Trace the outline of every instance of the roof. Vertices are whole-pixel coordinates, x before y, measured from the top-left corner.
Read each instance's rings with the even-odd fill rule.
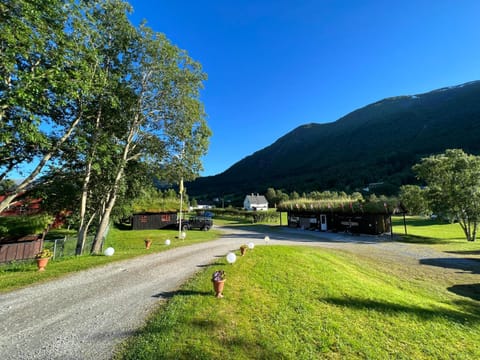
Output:
[[[288,211],[310,213],[327,212],[332,213],[355,214],[353,213],[372,214],[399,214],[408,212],[402,204],[392,200],[369,202],[349,199],[339,200],[307,200],[304,199],[300,200],[291,200],[280,203],[277,207],[277,211]]]
[[[246,200],[247,200],[251,203],[249,204],[268,204],[268,202],[264,195],[252,194],[250,195],[246,195],[245,201]]]

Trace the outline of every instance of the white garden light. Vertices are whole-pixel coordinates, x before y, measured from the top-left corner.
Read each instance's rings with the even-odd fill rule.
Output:
[[[236,255],[232,252],[231,252],[227,254],[226,258],[228,263],[233,264],[236,260]]]
[[[113,255],[115,251],[113,247],[109,247],[105,249],[104,254],[106,256],[111,256]]]

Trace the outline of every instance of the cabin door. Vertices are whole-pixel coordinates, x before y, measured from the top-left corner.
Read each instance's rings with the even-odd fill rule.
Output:
[[[327,219],[326,215],[322,215],[324,214],[320,215],[320,230],[323,231],[327,231]]]

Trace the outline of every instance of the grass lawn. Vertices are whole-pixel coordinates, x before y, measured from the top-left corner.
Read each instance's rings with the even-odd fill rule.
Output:
[[[407,229],[407,235],[404,235],[404,230],[403,217],[393,217],[392,220],[394,233],[399,235],[398,241],[428,245],[440,251],[461,253],[471,255],[480,259],[480,238],[473,242],[467,241],[462,229],[458,223],[451,224],[429,219],[427,218],[410,216],[406,217]]]
[[[382,264],[374,260],[342,251],[303,247],[257,246],[244,257],[240,257],[234,265],[225,264],[212,266],[186,284],[153,315],[142,330],[119,348],[118,359],[392,359],[480,359],[480,302],[449,293],[441,281],[412,280],[408,271],[382,271]],[[227,276],[223,299],[215,299],[210,278],[213,271],[223,267]]]
[[[16,262],[9,264],[0,265],[0,293],[12,290],[36,283],[59,277],[69,273],[87,269],[92,267],[99,266],[115,261],[122,260],[155,252],[165,251],[173,247],[184,246],[200,242],[213,240],[220,236],[220,232],[216,230],[204,231],[192,230],[187,232],[186,240],[178,240],[178,231],[174,230],[121,230],[112,226],[109,232],[103,248],[112,247],[115,249],[114,255],[109,257],[102,255],[95,256],[85,255],[76,257],[72,256],[49,261],[46,271],[42,272],[38,272],[35,260]],[[150,238],[153,242],[150,249],[146,251],[144,241],[145,238]],[[166,247],[165,243],[166,238],[171,239],[171,245]]]
[[[409,267],[400,262],[392,263],[374,257],[337,250],[305,247],[269,246],[257,246],[244,257],[239,257],[233,266],[221,259],[185,284],[167,301],[161,302],[158,309],[139,332],[118,349],[116,359],[314,359],[480,359],[480,301],[458,295],[447,290],[460,275],[444,276],[421,276],[415,267]],[[103,248],[111,246],[115,248],[114,256],[80,256],[51,261],[45,272],[39,274],[33,261],[0,266],[0,293],[106,263],[213,239],[220,235],[217,231],[189,231],[185,240],[177,240],[178,231],[163,230],[123,231],[112,227]],[[442,224],[419,218],[408,218],[408,236],[402,236],[400,240],[444,251],[480,257],[479,242],[470,243],[465,240],[458,224]],[[210,278],[213,271],[222,268],[227,271],[227,279],[223,299],[215,299]],[[403,233],[403,218],[394,218],[395,234]],[[215,219],[215,224],[248,225],[234,219],[222,220]],[[146,251],[143,241],[146,237],[154,240],[151,249]],[[173,244],[169,247],[163,244],[168,237]]]

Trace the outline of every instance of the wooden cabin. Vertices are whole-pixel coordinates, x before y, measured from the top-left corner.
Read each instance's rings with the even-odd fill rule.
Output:
[[[160,229],[167,227],[173,226],[177,224],[177,212],[160,212],[156,213],[150,212],[145,212],[132,215],[132,229],[135,230]]]
[[[364,203],[351,201],[343,202],[330,202],[326,201],[316,202],[311,202],[296,204],[291,202],[283,203],[278,207],[278,211],[287,212],[288,227],[310,230],[338,232],[346,232],[354,234],[367,234],[376,235],[391,232],[391,216],[394,214],[405,214],[406,211],[402,204],[372,203]]]

